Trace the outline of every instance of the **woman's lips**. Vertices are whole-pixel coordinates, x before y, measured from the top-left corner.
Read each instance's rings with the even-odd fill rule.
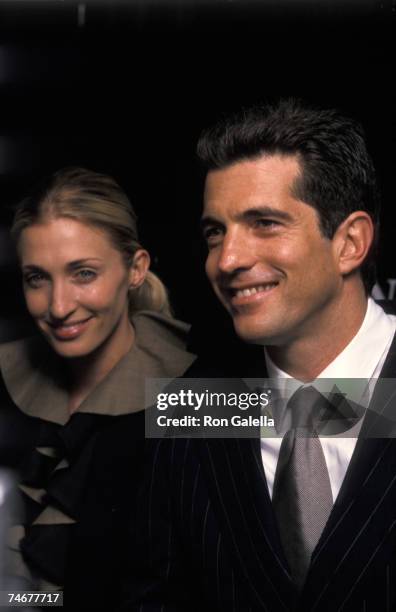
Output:
[[[62,324],[47,323],[52,335],[56,338],[60,340],[72,340],[76,338],[82,334],[85,330],[89,323],[91,317],[85,320]]]

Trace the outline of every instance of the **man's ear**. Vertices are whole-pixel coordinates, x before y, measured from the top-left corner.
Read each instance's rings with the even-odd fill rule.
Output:
[[[372,220],[369,214],[364,211],[354,211],[343,221],[337,229],[333,238],[333,243],[335,247],[339,266],[341,274],[346,275],[356,270],[361,266],[368,254],[374,238],[374,228]]]
[[[149,254],[146,250],[142,249],[138,249],[135,253],[130,267],[129,274],[129,287],[131,290],[140,287],[143,283],[146,277],[150,264],[150,258]]]

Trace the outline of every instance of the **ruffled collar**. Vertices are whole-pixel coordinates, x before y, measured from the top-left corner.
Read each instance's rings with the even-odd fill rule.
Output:
[[[125,355],[82,403],[76,412],[117,416],[139,411],[145,408],[145,378],[150,377],[172,378],[180,375],[194,362],[195,356],[185,350],[188,326],[180,321],[150,311],[141,311],[131,319],[135,330],[135,341],[129,352]],[[68,422],[70,415],[68,409],[68,396],[65,384],[65,371],[63,362],[40,335],[30,338],[4,344],[0,348],[0,366],[6,387],[15,404],[26,414],[63,425]]]

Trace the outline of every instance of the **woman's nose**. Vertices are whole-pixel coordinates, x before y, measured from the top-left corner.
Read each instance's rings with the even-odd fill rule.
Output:
[[[52,286],[49,307],[50,316],[56,319],[65,319],[76,309],[76,302],[74,292],[74,287],[64,281],[59,282],[54,282]]]

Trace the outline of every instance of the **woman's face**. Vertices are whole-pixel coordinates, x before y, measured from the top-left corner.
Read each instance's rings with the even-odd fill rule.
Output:
[[[71,358],[87,356],[100,347],[106,347],[109,354],[122,356],[128,347],[124,345],[131,342],[131,330],[128,318],[128,290],[140,286],[144,280],[149,262],[147,251],[140,250],[136,252],[131,268],[127,268],[120,252],[114,248],[105,231],[72,219],[59,217],[26,228],[21,234],[18,245],[23,276],[24,292],[28,310],[41,331],[55,351],[61,356]]]

